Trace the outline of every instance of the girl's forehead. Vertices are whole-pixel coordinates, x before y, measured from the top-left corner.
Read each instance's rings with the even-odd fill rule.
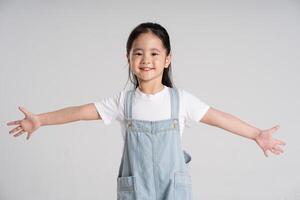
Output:
[[[153,48],[160,49],[164,49],[163,43],[159,37],[152,33],[141,33],[134,41],[132,47],[135,48],[143,49],[144,48],[148,48],[155,49]]]

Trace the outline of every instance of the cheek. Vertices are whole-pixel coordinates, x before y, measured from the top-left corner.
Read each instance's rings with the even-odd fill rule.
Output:
[[[140,59],[136,58],[133,60],[133,64],[136,65],[138,65],[140,63]]]
[[[163,58],[158,58],[154,59],[154,62],[158,64],[164,64],[165,63],[165,59]]]
[[[134,68],[140,67],[139,66],[140,64],[140,60],[138,59],[135,59],[131,60],[131,61],[130,65]]]
[[[135,57],[131,57],[130,60],[130,64],[136,63],[136,59],[137,60]]]

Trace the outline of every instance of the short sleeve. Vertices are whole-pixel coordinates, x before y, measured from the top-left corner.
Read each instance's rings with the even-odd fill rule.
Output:
[[[210,106],[194,95],[187,91],[183,90],[183,97],[185,102],[185,106],[186,116],[187,118],[193,121],[199,122],[203,117],[206,113],[210,107]]]
[[[115,120],[118,120],[122,117],[120,116],[122,112],[120,112],[122,108],[121,107],[123,92],[119,92],[109,97],[107,97],[98,102],[94,102],[94,104],[105,125],[109,125],[110,124]]]

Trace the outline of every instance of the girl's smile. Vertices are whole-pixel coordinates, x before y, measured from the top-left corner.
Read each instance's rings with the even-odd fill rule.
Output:
[[[147,71],[145,72],[152,70],[156,68],[143,67],[139,68],[143,71]]]

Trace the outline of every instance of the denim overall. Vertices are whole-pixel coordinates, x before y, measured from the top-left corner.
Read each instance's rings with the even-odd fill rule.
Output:
[[[122,157],[117,180],[117,200],[192,200],[192,181],[188,169],[188,164],[191,160],[191,156],[187,152],[182,149],[178,115],[179,107],[179,96],[176,88],[169,88],[171,100],[171,118],[165,120],[149,121],[132,119],[132,102],[135,90],[130,90],[126,92],[124,104],[126,131]]]

